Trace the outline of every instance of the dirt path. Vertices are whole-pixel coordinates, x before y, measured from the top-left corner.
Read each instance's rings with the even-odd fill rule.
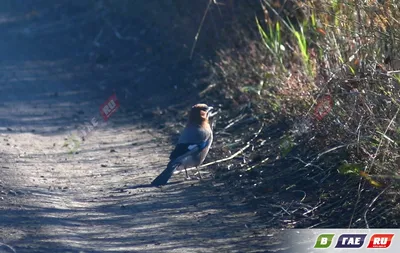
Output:
[[[171,184],[161,189],[148,187],[149,182],[163,169],[172,146],[168,137],[145,122],[137,102],[144,98],[150,100],[157,96],[151,86],[146,85],[149,80],[170,78],[158,70],[163,67],[151,65],[153,58],[146,58],[147,62],[137,61],[141,68],[134,68],[135,64],[117,63],[106,66],[92,63],[87,44],[74,41],[75,37],[67,33],[81,29],[78,25],[51,36],[37,31],[52,20],[41,19],[33,26],[12,22],[1,26],[3,39],[0,43],[0,93],[2,98],[0,108],[0,252],[217,252],[276,252],[284,252],[282,243],[277,243],[280,232],[272,229],[267,230],[257,223],[255,215],[230,193],[225,192],[209,178],[203,181],[183,181],[183,175],[175,175]],[[121,107],[111,118],[108,125],[97,126],[81,144],[79,153],[71,154],[63,147],[68,131],[73,130],[96,117],[100,123],[99,107],[114,91],[121,96]],[[134,91],[126,91],[133,79],[142,85]],[[115,82],[123,79],[130,80],[129,85]],[[147,71],[144,66],[153,70]]]
[[[1,200],[0,204],[1,230],[0,234],[1,242],[13,247],[16,252],[217,252],[250,252],[268,249],[268,245],[274,242],[275,231],[264,231],[256,226],[255,216],[243,207],[235,198],[213,186],[212,179],[202,182],[192,181],[182,182],[182,175],[176,175],[173,181],[177,182],[161,189],[147,187],[149,183],[165,165],[170,147],[165,138],[151,129],[140,129],[136,126],[126,127],[111,124],[104,128],[95,128],[82,144],[79,154],[71,154],[63,147],[65,131],[36,133],[38,127],[23,130],[23,122],[17,121],[2,131],[0,143],[2,157],[1,172]],[[8,116],[18,118],[18,108],[8,108]],[[97,108],[96,104],[87,106]],[[17,97],[21,94],[13,93]]]
[[[18,252],[164,252],[231,252],[235,250],[242,252],[250,252],[256,249],[263,249],[270,240],[261,230],[251,228],[254,224],[254,216],[244,209],[228,195],[217,191],[210,181],[199,184],[191,182],[173,184],[161,190],[145,186],[165,164],[165,146],[158,148],[153,136],[134,128],[127,129],[96,131],[85,144],[79,154],[71,155],[56,148],[52,148],[51,142],[55,138],[62,140],[62,136],[45,137],[29,133],[2,134],[3,142],[10,143],[14,152],[8,155],[6,163],[2,163],[3,203],[1,210],[2,224],[1,238],[3,242],[13,247]],[[47,157],[36,152],[41,145],[49,153]],[[24,150],[24,154],[17,155],[17,148]],[[55,147],[62,146],[60,141]],[[110,153],[111,148],[117,152]]]

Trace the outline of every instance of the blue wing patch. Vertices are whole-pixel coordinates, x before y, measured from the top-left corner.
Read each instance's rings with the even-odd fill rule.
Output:
[[[199,144],[197,144],[200,150],[204,149],[209,143],[209,141],[204,141],[206,142],[203,142]]]
[[[169,158],[171,159],[169,160],[173,160],[183,155],[191,150],[196,147],[200,150],[204,149],[208,144],[210,142],[208,141],[200,143],[181,143],[177,144],[175,148],[172,152]]]

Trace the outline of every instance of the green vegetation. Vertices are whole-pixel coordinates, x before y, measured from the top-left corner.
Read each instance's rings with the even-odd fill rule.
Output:
[[[257,18],[256,19],[257,26],[261,36],[263,42],[265,46],[274,57],[282,68],[282,70],[286,70],[285,69],[283,62],[283,56],[285,49],[284,45],[282,44],[281,37],[281,31],[280,22],[276,22],[273,26],[270,22],[268,25],[268,32],[265,31],[260,24]]]
[[[318,227],[344,226],[353,227],[399,227],[400,206],[398,200],[400,193],[399,171],[400,165],[400,119],[400,53],[400,4],[395,0],[378,1],[366,0],[342,1],[338,0],[287,1],[263,0],[260,7],[264,13],[264,17],[257,16],[253,28],[260,36],[256,39],[246,39],[247,49],[233,54],[228,50],[221,50],[212,80],[220,83],[224,93],[229,93],[234,99],[248,101],[255,105],[258,113],[272,112],[269,123],[283,121],[290,122],[291,127],[278,140],[277,162],[281,161],[291,166],[284,168],[268,168],[269,175],[261,174],[266,169],[261,164],[259,185],[271,184],[282,179],[283,183],[279,187],[281,193],[288,189],[312,193],[313,197],[306,198],[315,211],[319,224],[309,223]],[[332,106],[323,117],[317,117],[312,113],[325,96],[332,98]],[[257,97],[248,93],[256,89]],[[342,218],[338,219],[335,213],[340,213]],[[308,226],[306,222],[297,226]],[[256,198],[264,198],[266,193]],[[252,169],[253,176],[257,169]]]
[[[184,45],[180,59],[192,56],[192,63],[204,56],[206,64],[197,64],[207,68],[208,78],[196,80],[191,76],[188,86],[201,89],[200,99],[227,105],[217,124],[227,133],[218,135],[213,153],[218,153],[215,158],[228,157],[245,147],[242,160],[229,160],[231,164],[221,163],[218,167],[226,184],[244,194],[270,226],[285,227],[398,227],[400,218],[399,192],[400,140],[399,108],[400,103],[400,5],[397,0],[315,0],[305,1],[283,0],[239,1],[173,1],[172,5],[159,1],[148,1],[141,6],[132,0],[104,1],[106,8],[135,23],[138,18],[152,21],[149,29],[156,28],[165,32],[162,38],[163,43]],[[249,124],[256,121],[267,126],[251,144],[247,142],[260,127]]]

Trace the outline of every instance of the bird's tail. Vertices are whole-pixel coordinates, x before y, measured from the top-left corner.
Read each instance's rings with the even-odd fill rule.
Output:
[[[168,164],[166,169],[158,176],[151,182],[151,185],[156,186],[165,185],[171,177],[173,173],[173,171],[181,164],[179,163],[173,163],[173,161],[170,161]]]

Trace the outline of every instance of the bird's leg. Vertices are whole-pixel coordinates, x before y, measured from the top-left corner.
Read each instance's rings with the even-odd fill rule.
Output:
[[[202,179],[200,171],[198,167],[196,167],[200,181]]]
[[[191,179],[188,175],[187,169],[185,165],[184,170],[185,168],[186,178],[187,180]]]

